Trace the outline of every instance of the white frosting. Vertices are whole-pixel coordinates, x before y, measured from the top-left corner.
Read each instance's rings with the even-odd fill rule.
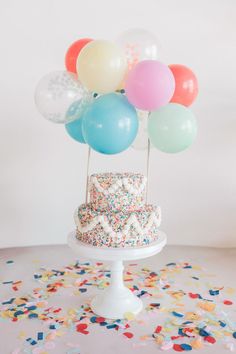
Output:
[[[130,232],[130,228],[133,227],[137,232],[140,236],[144,236],[152,229],[153,225],[159,228],[161,221],[161,212],[159,206],[156,212],[151,213],[145,226],[141,226],[135,214],[131,214],[126,223],[124,227],[122,232],[115,232],[112,228],[108,221],[107,216],[103,215],[96,216],[90,223],[85,226],[82,226],[76,210],[75,215],[75,221],[78,228],[78,231],[82,233],[86,233],[94,229],[100,224],[105,232],[112,238],[119,240],[123,237],[129,237]]]
[[[106,196],[110,194],[112,194],[116,193],[116,191],[122,188],[129,193],[134,195],[138,195],[142,193],[145,188],[147,178],[145,177],[143,177],[143,181],[142,182],[138,188],[134,188],[132,184],[129,182],[128,178],[119,179],[107,189],[104,189],[100,184],[96,176],[92,176],[90,182],[91,184],[95,184],[94,185],[98,191],[102,193]]]

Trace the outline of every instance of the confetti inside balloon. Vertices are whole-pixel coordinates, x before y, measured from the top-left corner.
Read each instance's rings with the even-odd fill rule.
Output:
[[[151,59],[152,60],[159,58],[160,46],[157,37],[152,33],[143,29],[135,28],[136,29],[131,29],[124,32],[116,39],[116,43],[121,47],[125,54],[127,59],[128,66],[128,70],[132,69],[139,61]]]
[[[36,88],[35,95],[35,102],[39,112],[47,119],[55,123],[61,123],[65,124],[73,120],[74,118],[72,114],[67,115],[68,110],[72,103],[76,101],[82,102],[87,100],[89,96],[87,89],[85,89],[81,83],[77,80],[76,75],[65,71],[56,71],[50,73],[42,78],[39,82]]]

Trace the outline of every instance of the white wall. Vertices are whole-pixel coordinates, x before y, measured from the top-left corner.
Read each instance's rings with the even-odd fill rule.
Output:
[[[36,111],[33,99],[35,85],[42,76],[50,71],[63,68],[64,54],[69,44],[79,38],[87,36],[111,39],[124,30],[133,27],[145,28],[154,32],[159,38],[162,45],[162,60],[168,63],[183,63],[193,68],[199,78],[200,92],[197,102],[193,106],[199,125],[198,139],[190,150],[176,155],[168,155],[153,149],[151,153],[150,200],[161,205],[163,212],[163,222],[162,229],[166,231],[171,244],[187,244],[223,247],[236,246],[236,63],[236,0],[148,0],[144,1],[124,0],[117,1],[105,0],[94,1],[64,0],[0,0],[0,67],[1,167],[0,181],[1,193],[0,204],[0,247],[40,244],[64,243],[68,232],[74,228],[72,215],[77,205],[84,201],[85,187],[86,147],[76,143],[66,135],[63,127],[44,120]],[[145,153],[130,150],[113,157],[92,154],[92,171],[128,170],[145,172]]]

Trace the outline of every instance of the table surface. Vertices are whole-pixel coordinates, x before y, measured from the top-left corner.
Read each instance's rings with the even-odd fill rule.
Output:
[[[26,353],[41,354],[45,353],[116,354],[126,353],[151,354],[170,347],[169,352],[184,351],[182,344],[199,345],[203,346],[198,353],[219,353],[228,352],[236,347],[236,339],[232,336],[236,328],[236,316],[235,305],[236,301],[235,284],[236,249],[221,249],[179,246],[166,246],[160,254],[137,262],[126,262],[125,274],[125,283],[144,301],[144,311],[134,319],[130,313],[126,314],[127,320],[116,322],[99,318],[90,312],[88,303],[95,294],[104,289],[109,281],[109,265],[100,262],[94,263],[86,259],[79,259],[79,264],[76,256],[67,245],[57,245],[6,249],[0,250],[0,299],[1,303],[0,316],[1,354],[17,353]],[[178,339],[176,337],[186,321],[190,321],[187,332]],[[204,328],[208,335],[203,332],[199,335],[199,328]],[[196,338],[187,338],[194,334]],[[209,343],[216,340],[215,344]]]

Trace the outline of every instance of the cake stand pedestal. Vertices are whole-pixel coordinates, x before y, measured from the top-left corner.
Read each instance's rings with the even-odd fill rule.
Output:
[[[142,301],[136,296],[124,285],[123,278],[123,261],[143,259],[154,255],[160,252],[166,243],[166,236],[163,232],[159,231],[158,236],[158,240],[146,246],[131,248],[101,248],[89,245],[79,241],[76,237],[75,232],[71,232],[68,236],[68,244],[77,255],[86,258],[111,262],[111,279],[110,284],[107,289],[101,291],[101,293],[94,297],[91,303],[91,308],[95,314],[106,318],[115,319],[120,319],[124,318],[124,314],[128,312],[135,314],[139,313],[143,307]]]

